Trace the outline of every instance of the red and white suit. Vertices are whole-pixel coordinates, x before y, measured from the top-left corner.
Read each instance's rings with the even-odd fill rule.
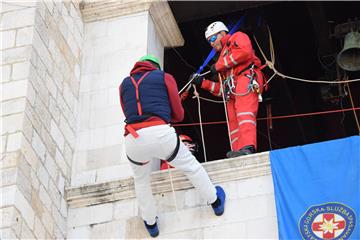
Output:
[[[228,34],[221,39],[221,42],[223,47],[219,56],[219,58],[215,65],[215,69],[223,76],[223,80],[233,74],[235,86],[234,92],[237,94],[242,94],[248,91],[249,79],[245,74],[250,74],[250,69],[247,68],[252,64],[255,64],[256,80],[262,90],[263,80],[263,73],[257,68],[262,65],[259,59],[255,54],[250,39],[245,33],[237,32],[232,35]],[[258,93],[251,91],[244,96],[237,96],[232,93],[228,102],[227,100],[227,109],[229,122],[231,145],[233,151],[237,151],[246,146],[252,145],[257,149],[256,132],[256,117],[258,109]],[[210,91],[213,95],[221,97],[222,93],[220,90],[220,83],[208,80],[204,80],[202,83],[201,88]]]

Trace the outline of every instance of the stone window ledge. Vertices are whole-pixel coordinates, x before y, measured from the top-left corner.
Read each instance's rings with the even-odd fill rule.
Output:
[[[239,180],[271,174],[269,156],[269,152],[255,154],[231,159],[226,159],[202,163],[214,184]],[[66,198],[69,206],[73,208],[82,207],[116,201],[133,198],[135,197],[134,183],[133,178],[127,178],[104,183],[94,184],[68,188],[66,190]],[[172,191],[169,173],[168,171],[158,171],[153,173],[152,174],[151,183],[152,189],[154,194],[164,193]],[[192,186],[188,179],[179,171],[175,169],[170,170],[175,191],[190,189]]]

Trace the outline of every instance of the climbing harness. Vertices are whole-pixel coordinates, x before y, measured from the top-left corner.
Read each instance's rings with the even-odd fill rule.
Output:
[[[244,71],[249,69],[250,73],[245,75],[249,80],[248,86],[246,92],[242,93],[237,93],[235,92],[235,88],[236,88],[234,80],[233,69],[229,77],[227,77],[224,81],[224,90],[225,100],[227,101],[231,98],[231,94],[235,96],[244,96],[250,93],[251,92],[256,92],[258,95],[259,102],[262,102],[262,98],[259,84],[257,81],[257,75],[254,69],[255,68],[255,64],[251,64],[250,67],[246,68],[245,69],[241,71],[239,75],[244,72]]]

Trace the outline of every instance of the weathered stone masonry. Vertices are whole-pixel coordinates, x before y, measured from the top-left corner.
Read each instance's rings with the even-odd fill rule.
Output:
[[[83,24],[79,7],[79,1],[54,2],[46,0],[37,2],[3,2],[1,13],[1,82],[2,86],[1,119],[2,123],[1,130],[2,153],[1,164],[1,213],[2,217],[1,228],[1,238],[35,238],[44,239],[65,238],[66,234],[67,205],[64,195],[64,188],[70,184],[71,168],[75,146],[76,112],[79,92],[83,34]]]

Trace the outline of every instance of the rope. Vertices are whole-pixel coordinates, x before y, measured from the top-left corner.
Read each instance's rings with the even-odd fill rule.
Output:
[[[228,116],[227,108],[226,103],[224,90],[222,82],[221,75],[222,74],[218,73],[218,76],[220,84],[220,92],[221,90],[224,106],[224,108],[226,120],[228,133],[229,142],[231,151],[233,151],[232,145],[231,142],[231,136],[229,123]]]
[[[349,95],[349,96],[351,103],[354,115],[358,130],[360,136],[360,126],[359,122],[355,109],[353,100],[351,90],[349,84],[350,83],[346,83],[347,89],[348,87]]]
[[[288,115],[278,116],[268,117],[258,118],[257,121],[267,120],[272,119],[272,120],[277,119],[282,119],[299,117],[312,116],[319,115],[336,113],[341,112],[355,111],[360,110],[360,107],[354,107],[352,108],[342,109],[323,111],[319,112],[315,112],[299,114]],[[173,124],[172,126],[176,127],[193,126],[199,125],[199,123],[184,123],[182,124]],[[227,122],[225,121],[214,121],[212,122],[203,122],[202,125],[206,125],[223,124]]]
[[[171,165],[167,164],[168,173],[170,178],[171,187],[173,195],[174,202],[175,206],[176,215],[177,217],[179,216],[178,211],[176,196],[173,183],[172,175],[170,170],[170,166]]]
[[[189,86],[187,85],[190,85],[193,80],[195,76],[194,74],[192,77],[185,85],[178,93],[179,94],[183,93],[181,92],[184,91],[185,88]],[[211,72],[209,71],[206,72],[198,75],[199,76],[203,76]]]
[[[339,81],[336,81],[312,80],[294,77],[284,74],[278,71],[275,67],[275,54],[274,50],[272,36],[270,30],[268,26],[269,40],[269,45],[271,58],[270,62],[264,53],[257,40],[255,35],[253,35],[256,43],[260,51],[260,52],[265,60],[266,65],[271,69],[273,70],[275,74],[285,79],[285,78],[303,82],[312,83],[324,83],[331,84],[340,83],[340,84],[344,83],[359,82],[360,80],[360,79],[355,79]]]
[[[206,98],[198,96],[198,98],[203,100],[206,101],[216,103],[221,103],[222,105],[223,101],[219,101]],[[196,96],[192,97],[195,98],[195,97]]]
[[[194,94],[197,98],[198,104],[198,110],[199,116],[200,128],[202,141],[204,157],[205,162],[207,162],[206,149],[204,140],[204,136],[202,124],[201,107],[199,96],[198,92],[197,91],[195,86],[193,86],[194,88]]]

